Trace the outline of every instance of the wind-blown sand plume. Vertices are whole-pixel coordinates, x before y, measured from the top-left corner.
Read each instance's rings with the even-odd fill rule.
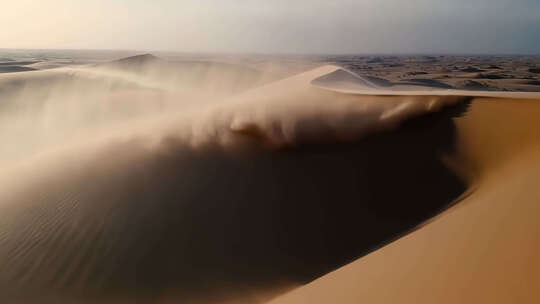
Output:
[[[110,77],[94,77],[83,71],[68,69],[11,74],[0,78],[0,97],[2,101],[0,108],[0,134],[4,143],[0,149],[0,162],[18,160],[59,143],[75,132],[92,128],[109,125],[118,122],[127,121],[144,116],[148,117],[159,113],[171,108],[170,94],[127,80]]]
[[[284,290],[310,281],[357,258],[409,230],[444,208],[465,191],[465,183],[444,166],[440,153],[452,154],[455,129],[450,119],[464,98],[455,96],[383,97],[344,94],[314,87],[309,83],[315,78],[336,70],[334,66],[327,66],[187,111],[177,108],[169,115],[155,116],[142,123],[137,120],[123,120],[122,126],[73,141],[62,141],[63,147],[43,148],[2,172],[0,196],[0,292],[5,303],[82,303],[94,301],[116,303],[124,301],[152,302],[213,303],[218,301],[261,302]],[[370,137],[365,135],[397,127],[401,123],[405,124],[397,130]],[[444,106],[456,105],[452,111],[436,112]],[[427,182],[437,186],[421,192]]]
[[[246,77],[236,68],[207,64],[210,68],[200,68],[202,63],[193,64],[186,75],[180,67],[179,75],[185,75],[166,84],[154,76],[161,70],[166,75],[172,75],[175,69],[155,57],[142,56],[130,58],[111,63],[102,68],[69,68],[27,73],[19,73],[0,77],[0,95],[2,99],[0,118],[0,134],[5,144],[0,151],[0,162],[19,160],[64,142],[69,138],[80,138],[80,132],[107,127],[111,128],[116,124],[158,116],[216,104],[240,104],[238,110],[231,105],[223,110],[216,106],[207,111],[219,116],[222,124],[216,127],[224,130],[233,129],[237,132],[264,135],[272,144],[281,145],[280,141],[295,140],[287,137],[296,136],[310,128],[299,127],[298,132],[290,128],[314,121],[319,131],[302,135],[302,140],[323,139],[317,132],[335,132],[334,136],[354,138],[358,133],[387,128],[410,116],[436,110],[443,104],[456,102],[460,97],[390,97],[379,103],[380,98],[364,97],[362,102],[356,102],[358,97],[317,89],[310,85],[310,81],[338,68],[332,66],[324,67],[262,88],[231,99],[233,91],[223,90],[217,91],[202,84],[219,82],[226,75],[230,86],[248,88],[254,85],[252,71],[248,70]],[[326,124],[344,122],[345,120],[354,121],[355,127],[346,123],[342,126]],[[135,75],[115,70],[114,68],[138,71]],[[207,122],[193,122],[195,128],[202,125],[209,129]],[[186,78],[189,73],[195,73],[190,79]],[[246,79],[250,80],[245,84],[238,83]],[[294,116],[301,111],[302,116]]]
[[[537,183],[540,173],[539,159],[540,145],[537,135],[540,106],[537,100],[498,100],[480,99],[474,101],[466,116],[456,119],[461,170],[474,186],[475,191],[460,203],[417,231],[345,267],[270,303],[360,303],[536,303],[540,298],[539,286],[540,260],[537,254],[540,247],[540,227],[537,218],[540,213],[538,202],[540,198]]]
[[[0,149],[0,162],[19,160],[64,142],[70,137],[78,137],[80,132],[101,128],[112,128],[115,124],[153,117],[165,113],[183,111],[210,103],[217,103],[237,92],[257,85],[263,74],[251,69],[217,63],[191,62],[170,63],[152,56],[135,56],[106,64],[79,68],[63,68],[53,70],[0,75],[0,136],[4,143]]]
[[[122,59],[111,62],[96,65],[94,69],[120,73],[124,76],[127,74],[138,76],[146,82],[150,81],[160,86],[170,90],[181,91],[194,91],[200,94],[204,92],[207,94],[217,98],[236,93],[255,87],[270,80],[266,74],[260,71],[241,65],[204,61],[168,61],[149,54],[145,54]]]
[[[233,109],[230,127],[232,131],[260,136],[272,145],[293,145],[307,143],[341,141],[353,140],[371,132],[390,129],[408,118],[439,110],[444,106],[454,104],[467,98],[460,96],[374,96],[346,94],[317,88],[311,85],[312,80],[323,75],[334,72],[340,68],[333,66],[324,66],[308,72],[242,94],[234,99],[229,106]]]

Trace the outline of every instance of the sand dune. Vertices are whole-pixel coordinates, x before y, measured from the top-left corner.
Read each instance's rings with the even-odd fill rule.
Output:
[[[8,61],[6,62],[0,62],[0,66],[10,66],[14,65],[23,66],[34,64],[40,62],[38,61]]]
[[[35,69],[28,67],[16,65],[7,65],[3,66],[0,66],[0,73],[8,73],[19,72],[30,71],[34,71]]]
[[[392,82],[385,79],[369,76],[361,76],[344,69],[339,69],[331,73],[315,78],[311,82],[314,86],[338,92],[353,94],[385,96],[458,96],[483,97],[506,98],[540,98],[540,92],[526,90],[510,92],[511,91],[500,91],[486,83],[481,83],[474,80],[460,80],[454,87],[436,80],[430,79],[409,79],[404,81]]]
[[[426,301],[452,287],[479,295],[503,278],[496,263],[509,257],[519,258],[520,263],[511,277],[535,273],[535,258],[526,251],[503,247],[507,241],[520,248],[534,250],[534,221],[519,222],[526,210],[534,211],[533,195],[507,219],[502,214],[510,208],[504,196],[518,195],[515,184],[532,185],[534,179],[519,178],[508,183],[498,176],[512,176],[512,159],[537,151],[532,125],[537,108],[529,101],[474,100],[458,91],[415,91],[383,93],[375,79],[360,79],[334,66],[325,66],[271,83],[255,83],[227,67],[205,63],[197,83],[211,82],[224,75],[238,75],[231,85],[242,90],[221,91],[219,98],[202,98],[209,87],[193,85],[192,79],[172,78],[189,83],[190,94],[184,94],[177,86],[159,85],[169,66],[153,56],[138,56],[106,65],[13,74],[0,78],[6,103],[2,107],[4,126],[18,126],[27,132],[18,141],[3,134],[4,139],[21,145],[11,154],[4,152],[0,185],[0,299],[4,303],[261,303],[316,279],[275,301],[290,303],[322,303],[419,299]],[[484,260],[470,280],[456,283],[459,274],[470,269],[445,267],[453,255],[466,266],[490,249],[497,253]],[[344,79],[370,87],[346,92],[333,86]],[[476,189],[470,196],[426,226],[408,235],[423,223]],[[31,137],[35,118],[45,119],[48,132]],[[513,224],[499,240],[494,237],[497,220]],[[499,290],[503,300],[518,294],[514,282]],[[13,161],[13,154],[31,142],[31,151]],[[462,282],[487,283],[470,292]],[[490,123],[513,116],[519,124]],[[510,134],[521,134],[510,147],[506,146]],[[450,299],[464,299],[466,294],[455,291]],[[419,294],[431,282],[434,291]],[[135,100],[154,109],[130,104]],[[115,102],[128,102],[126,107],[116,107]],[[73,118],[70,123],[61,122],[60,117]],[[330,275],[318,278],[351,262]],[[489,273],[492,281],[481,281]],[[341,299],[342,287],[349,288]],[[486,191],[495,186],[499,192]]]
[[[220,92],[235,93],[258,85],[265,81],[264,74],[260,71],[241,65],[223,63],[206,61],[167,61],[149,54],[144,54],[96,65],[97,68],[108,70],[125,72],[135,74],[154,81],[170,84],[170,87],[177,89],[179,88],[195,90],[210,90]]]
[[[417,231],[349,265],[287,295],[272,302],[279,303],[452,303],[535,303],[540,299],[538,291],[540,264],[537,254],[540,243],[540,226],[537,221],[539,196],[536,185],[540,170],[538,159],[540,142],[535,134],[538,127],[537,118],[540,113],[539,101],[478,99],[473,101],[470,111],[463,117],[455,119],[458,132],[457,141],[459,162],[454,162],[467,177],[474,191],[470,196]]]
[[[370,56],[340,56],[334,57],[332,63],[341,66],[346,70],[359,75],[363,78],[374,77],[384,81],[393,90],[414,90],[407,82],[416,82],[420,80],[436,89],[475,90],[484,91],[539,92],[538,86],[518,82],[525,80],[537,80],[538,75],[532,71],[538,63],[538,56],[437,56],[431,59],[421,56],[381,56],[376,62],[372,61]],[[481,85],[470,86],[469,81],[475,81]],[[437,83],[426,83],[426,80],[436,80]],[[424,90],[427,88],[416,87],[416,90]]]
[[[449,89],[453,87],[447,84],[431,79],[410,79],[405,81],[393,82],[383,79],[371,76],[363,76],[357,75],[352,72],[341,69],[313,80],[312,84],[318,86],[328,88],[352,91],[356,90],[360,91],[368,89],[369,90],[378,90],[388,92],[392,94],[393,91],[417,90],[431,90],[435,88],[442,89]]]
[[[8,301],[73,302],[145,299],[164,300],[175,298],[181,301],[244,299],[248,302],[273,296],[280,290],[308,282],[354,259],[416,225],[446,206],[464,191],[464,184],[433,155],[436,151],[450,149],[453,130],[447,118],[443,118],[436,129],[446,133],[447,140],[433,139],[434,132],[418,133],[406,130],[365,142],[357,142],[367,134],[394,128],[409,118],[436,111],[460,101],[462,97],[377,97],[344,94],[312,87],[310,80],[338,69],[326,66],[243,93],[200,108],[159,116],[142,123],[128,120],[123,126],[49,150],[43,147],[39,153],[4,169],[0,199],[3,203],[0,254],[3,271],[0,275],[0,288]],[[395,197],[383,191],[389,183],[416,202],[412,208],[384,208],[395,205]],[[410,191],[433,179],[440,180],[441,189],[426,192]],[[396,158],[390,153],[407,141],[416,143]],[[59,79],[68,76],[42,72],[27,76],[39,79],[53,75]],[[417,177],[409,189],[402,181],[411,171]],[[421,160],[427,167],[416,173],[413,165]],[[362,227],[363,235],[357,233],[354,227]],[[365,203],[359,204],[349,198],[357,198]],[[393,173],[393,178],[386,177],[385,171]],[[381,229],[373,234],[373,225]]]

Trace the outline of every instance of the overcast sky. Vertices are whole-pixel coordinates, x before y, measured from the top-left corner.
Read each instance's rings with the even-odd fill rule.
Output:
[[[501,53],[540,54],[540,0],[38,0],[1,0],[0,5],[0,48],[56,48],[162,50],[192,52],[335,53]]]

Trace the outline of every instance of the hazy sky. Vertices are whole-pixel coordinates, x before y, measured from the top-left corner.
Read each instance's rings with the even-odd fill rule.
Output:
[[[61,48],[167,50],[194,52],[260,52],[307,53],[523,53],[540,53],[540,0],[1,0],[0,5],[0,48]]]

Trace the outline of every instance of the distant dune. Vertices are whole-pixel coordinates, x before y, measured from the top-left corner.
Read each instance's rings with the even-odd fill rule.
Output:
[[[540,92],[537,86],[519,83],[523,80],[538,80],[538,74],[533,72],[539,63],[538,56],[437,56],[432,60],[427,57],[418,55],[412,56],[380,56],[375,63],[370,56],[342,56],[334,58],[336,64],[364,79],[374,77],[380,80],[380,86],[389,87],[393,90],[414,90],[411,86],[423,81],[424,87],[417,87],[416,90],[437,89],[478,90],[484,90],[506,92]],[[463,86],[462,81],[476,81],[480,79],[484,83],[480,86]],[[429,82],[436,79],[437,83]]]
[[[435,88],[442,89],[448,89],[453,87],[447,84],[431,79],[414,79],[402,80],[398,82],[393,82],[383,79],[371,76],[361,76],[353,74],[352,72],[341,69],[340,70],[313,80],[314,85],[327,88],[354,91],[360,91],[368,89],[374,90],[389,91],[423,90],[431,90]],[[420,75],[416,73],[415,75]]]
[[[519,89],[523,92],[505,92],[495,84],[484,81],[468,79],[461,79],[449,81],[454,85],[448,84],[438,80],[423,78],[401,79],[393,81],[371,76],[361,76],[349,71],[343,69],[339,69],[333,72],[314,79],[311,83],[315,86],[335,91],[344,92],[352,94],[377,95],[405,95],[409,96],[420,95],[449,96],[467,96],[490,97],[507,97],[536,98],[540,97],[540,93],[535,90]],[[477,74],[464,77],[477,79],[480,77]],[[514,87],[520,88],[515,84],[520,80],[511,80]],[[529,82],[526,84],[535,85]]]
[[[0,62],[0,73],[12,73],[17,72],[32,71],[36,70],[36,69],[32,67],[28,67],[28,65],[30,65],[40,62],[38,61],[17,61],[6,58]]]
[[[469,67],[462,69],[460,70],[463,72],[471,73],[474,72],[484,72],[484,70],[474,67],[469,66]]]
[[[29,71],[33,71],[36,69],[32,68],[23,66],[15,65],[0,65],[0,73],[9,73],[18,72]]]
[[[38,61],[16,61],[10,60],[12,61],[4,62],[0,62],[0,66],[11,66],[13,65],[22,66],[34,64],[40,62]]]
[[[160,81],[174,86],[199,90],[226,91],[230,93],[236,93],[261,84],[268,80],[264,79],[262,71],[258,71],[246,66],[224,63],[203,61],[167,61],[149,54],[145,54],[96,65],[97,68],[116,71],[131,73],[151,79],[155,81]]]

